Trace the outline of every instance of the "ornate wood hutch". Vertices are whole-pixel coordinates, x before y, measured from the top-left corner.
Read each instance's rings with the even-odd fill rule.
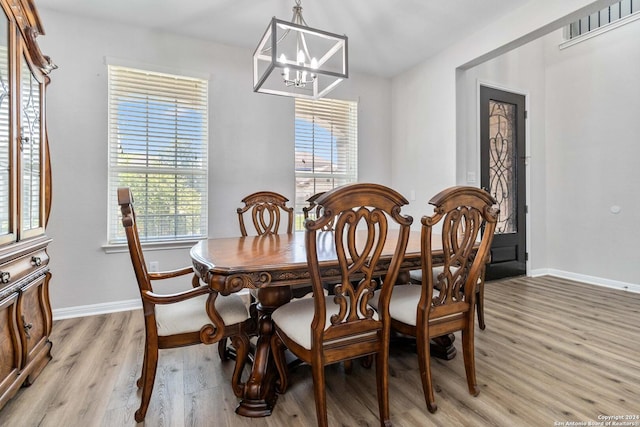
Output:
[[[30,385],[50,359],[52,317],[48,289],[50,277],[47,249],[50,239],[44,233],[51,206],[51,175],[45,117],[45,90],[49,80],[48,73],[55,67],[48,57],[42,55],[35,40],[38,35],[44,34],[33,0],[0,0],[0,124],[0,408],[24,385]]]

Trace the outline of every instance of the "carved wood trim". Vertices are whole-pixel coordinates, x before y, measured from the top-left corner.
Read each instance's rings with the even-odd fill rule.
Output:
[[[38,14],[32,0],[6,0],[15,19],[17,25],[23,35],[24,41],[32,61],[45,75],[49,74],[52,70],[58,67],[51,61],[50,57],[43,54],[36,41],[37,36],[45,34]]]

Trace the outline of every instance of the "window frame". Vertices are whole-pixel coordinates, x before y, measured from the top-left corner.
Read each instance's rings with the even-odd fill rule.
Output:
[[[559,46],[560,49],[564,49],[602,34],[632,22],[640,18],[640,0],[621,0],[590,15],[585,16],[575,21],[564,27],[564,40]],[[611,15],[612,9],[618,8],[617,14]],[[586,30],[581,30],[582,23],[587,26]],[[592,28],[591,22],[592,18],[595,22]],[[578,34],[573,34],[575,29]],[[604,14],[605,18],[601,18]]]
[[[304,215],[302,209],[309,204],[305,201],[315,193],[321,191],[326,191],[337,186],[358,181],[358,102],[323,98],[316,101],[296,98],[294,112],[295,127],[294,138],[295,162],[294,169],[295,181],[294,210],[296,231],[303,230]],[[312,180],[312,191],[301,191],[301,179]],[[327,152],[333,159],[328,166],[330,171],[320,170],[321,166],[316,170],[316,165],[324,163],[327,168]],[[311,164],[311,171],[301,171],[300,163],[306,163],[305,157],[309,159]],[[322,185],[318,180],[325,180],[331,184]]]
[[[120,222],[121,214],[117,199],[117,187],[124,186],[122,174],[132,174],[128,181],[138,184],[145,182],[145,190],[134,192],[141,243],[148,249],[161,249],[186,247],[208,236],[208,205],[209,77],[190,75],[180,71],[163,70],[145,65],[131,64],[107,60],[108,82],[108,192],[107,242],[103,247],[107,253],[125,251],[126,239]],[[173,184],[174,189],[158,193],[168,198],[169,203],[159,201],[154,207],[163,211],[153,214],[157,218],[156,233],[145,234],[147,192]],[[129,108],[146,106],[146,114],[134,120],[135,112],[130,115],[118,113],[127,103]],[[122,154],[123,141],[127,138],[131,148],[126,156]],[[186,230],[181,234],[179,220],[183,217],[188,218],[181,222],[192,225],[181,225]],[[141,129],[146,129],[146,134],[131,136]],[[131,80],[117,82],[118,78],[130,78]],[[183,191],[185,184],[192,192]],[[163,228],[165,221],[169,223],[169,227]],[[165,113],[170,119],[163,120]],[[148,229],[154,227],[150,221]],[[130,100],[137,95],[138,99]]]

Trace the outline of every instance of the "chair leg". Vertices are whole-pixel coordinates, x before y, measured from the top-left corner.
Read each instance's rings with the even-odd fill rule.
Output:
[[[371,367],[373,363],[373,355],[368,355],[366,356],[365,356],[360,359],[361,363],[361,367],[362,366],[367,369],[371,368]]]
[[[240,333],[240,334],[233,336],[231,340],[236,352],[236,357],[234,370],[232,378],[232,386],[234,393],[238,398],[242,397],[244,390],[244,384],[241,380],[244,367],[248,357],[250,345],[249,338],[246,333]]]
[[[137,423],[144,421],[153,389],[157,367],[158,357],[158,350],[157,343],[153,343],[154,345],[145,342],[145,352],[143,364],[143,370],[142,375],[138,383],[141,383],[142,389],[142,393],[140,407],[135,413],[134,417]]]
[[[484,280],[482,279],[478,284],[478,290],[476,294],[476,308],[479,328],[482,330],[485,330],[486,326],[484,318]]]
[[[383,427],[391,426],[388,390],[388,345],[383,350],[375,355],[376,365],[376,376],[378,400],[380,421],[380,425]]]
[[[227,349],[227,338],[222,338],[218,343],[218,353],[221,361],[225,361],[229,360],[229,357]]]
[[[279,376],[280,382],[279,386],[277,390],[279,393],[284,394],[288,387],[288,370],[284,350],[285,346],[277,334],[274,334],[271,339],[271,351],[276,368]]]
[[[326,396],[325,383],[324,366],[320,363],[311,363],[314,391],[314,395],[316,407],[317,423],[318,427],[328,427],[328,420],[326,404]]]
[[[474,396],[478,395],[480,391],[477,386],[475,368],[474,345],[474,334],[472,329],[463,329],[462,334],[462,338],[463,354],[469,393]],[[474,313],[470,313],[471,317]]]
[[[147,366],[148,360],[147,352],[146,349],[143,355],[143,361],[142,366],[141,375],[136,382],[136,384],[137,388],[141,388],[143,386],[144,382],[145,375],[147,368]],[[145,340],[145,349],[147,345],[146,341]]]
[[[353,365],[352,360],[350,359],[348,360],[344,360],[343,365],[344,363],[344,369],[345,373],[349,375],[350,374],[352,373]]]
[[[430,345],[429,338],[422,333],[419,327],[416,340],[419,366],[425,400],[428,410],[432,413],[437,411],[433,389],[431,370]]]

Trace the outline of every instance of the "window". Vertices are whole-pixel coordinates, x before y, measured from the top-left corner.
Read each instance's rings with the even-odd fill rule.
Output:
[[[357,181],[357,102],[324,99],[313,101],[302,99],[295,99],[295,203],[296,225],[297,231],[303,229],[303,217],[302,208],[307,205],[306,200],[314,194],[326,191],[345,184]]]
[[[640,0],[622,0],[611,5],[601,10],[572,23],[568,26],[568,39],[573,39],[613,23],[627,17],[640,11]]]
[[[139,234],[142,242],[154,242],[184,240],[205,237],[207,233],[207,198],[208,84],[206,80],[108,65],[109,93],[108,97],[109,131],[109,223],[108,244],[117,244],[125,241],[124,231],[120,221],[121,216],[117,202],[117,187],[130,187],[134,197]]]

